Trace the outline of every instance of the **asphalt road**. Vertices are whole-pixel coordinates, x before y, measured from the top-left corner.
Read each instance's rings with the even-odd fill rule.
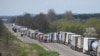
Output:
[[[10,25],[9,27],[7,23],[6,26],[14,35],[18,36],[18,38],[24,42],[31,43],[35,43],[43,47],[45,48],[43,49],[46,49],[48,51],[55,51],[59,53],[60,55],[61,56],[90,56],[82,53],[83,52],[78,52],[71,49],[65,45],[57,43],[43,43],[33,39],[29,39],[31,38],[24,36],[26,37],[22,37],[21,38],[20,33],[16,33],[12,32],[11,27]]]

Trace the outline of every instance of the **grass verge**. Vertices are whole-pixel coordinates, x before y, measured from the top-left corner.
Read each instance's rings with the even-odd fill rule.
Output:
[[[15,51],[17,56],[58,56],[60,55],[56,52],[51,51],[47,51],[42,47],[37,44],[33,43],[25,43],[18,39],[17,39],[16,35],[15,37],[14,35],[12,39],[15,40],[13,42],[16,47]]]

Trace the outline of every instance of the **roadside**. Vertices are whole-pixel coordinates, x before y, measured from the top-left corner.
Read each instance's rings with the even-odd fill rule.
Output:
[[[16,36],[17,35],[20,40],[27,43],[35,43],[43,47],[45,50],[50,51],[54,51],[59,53],[60,55],[61,56],[89,56],[85,54],[84,54],[81,52],[74,51],[70,49],[70,48],[65,45],[57,43],[43,43],[33,39],[31,39],[28,37],[20,37],[20,33],[17,33],[17,34],[13,32]]]
[[[14,37],[14,42],[13,43],[18,46],[14,46],[16,47],[16,50],[17,54],[20,54],[16,56],[59,56],[59,54],[58,53],[53,51],[49,51],[48,48],[47,48],[41,43],[35,40],[31,39],[27,37],[22,37],[21,38],[20,33],[14,33],[11,29],[11,27],[10,27],[6,25],[6,26],[9,30],[14,36],[13,39]],[[17,55],[12,55],[15,56]],[[45,48],[44,49],[44,47],[45,47]],[[14,48],[14,50],[15,50],[15,49]],[[47,52],[47,50],[48,50],[48,51]]]

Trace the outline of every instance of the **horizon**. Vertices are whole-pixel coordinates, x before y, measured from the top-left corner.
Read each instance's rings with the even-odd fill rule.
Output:
[[[72,13],[73,15],[77,15],[88,14],[100,14],[100,13]],[[28,13],[22,13],[24,14],[14,15],[0,15],[1,16],[22,16]],[[41,13],[41,12],[37,14],[33,14],[29,13],[27,14],[33,15],[37,15]],[[65,13],[60,13],[62,14],[55,14],[58,15],[63,15]],[[43,14],[45,14],[44,12]]]
[[[54,9],[56,14],[62,14],[66,12],[67,11],[72,11],[73,14],[89,14],[100,13],[100,7],[99,9],[100,2],[99,4],[100,0],[92,0],[94,1],[88,0],[80,0],[82,1],[78,0],[74,0],[76,1],[70,0],[65,1],[67,0],[58,0],[60,1],[56,0],[42,0],[44,1],[38,0],[33,0],[35,1],[31,0],[8,0],[10,1],[6,0],[0,0],[0,16],[9,16],[22,15],[26,13],[33,14],[37,14],[42,13],[47,14],[49,9]],[[42,6],[41,4],[42,2]]]

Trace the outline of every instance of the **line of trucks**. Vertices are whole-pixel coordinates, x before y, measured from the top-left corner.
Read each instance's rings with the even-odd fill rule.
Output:
[[[45,34],[41,32],[35,30],[29,29],[25,27],[17,25],[15,26],[13,26],[12,29],[14,32],[20,32],[22,37],[25,35],[26,36],[27,36],[32,39],[35,39],[41,42],[50,43],[60,43],[65,45],[76,51],[83,52],[85,54],[87,54],[91,56],[100,56],[100,40],[96,39],[98,38],[92,37],[84,37],[81,35],[75,34],[77,33],[67,32],[62,32],[64,31],[56,32],[51,32],[47,34]]]

